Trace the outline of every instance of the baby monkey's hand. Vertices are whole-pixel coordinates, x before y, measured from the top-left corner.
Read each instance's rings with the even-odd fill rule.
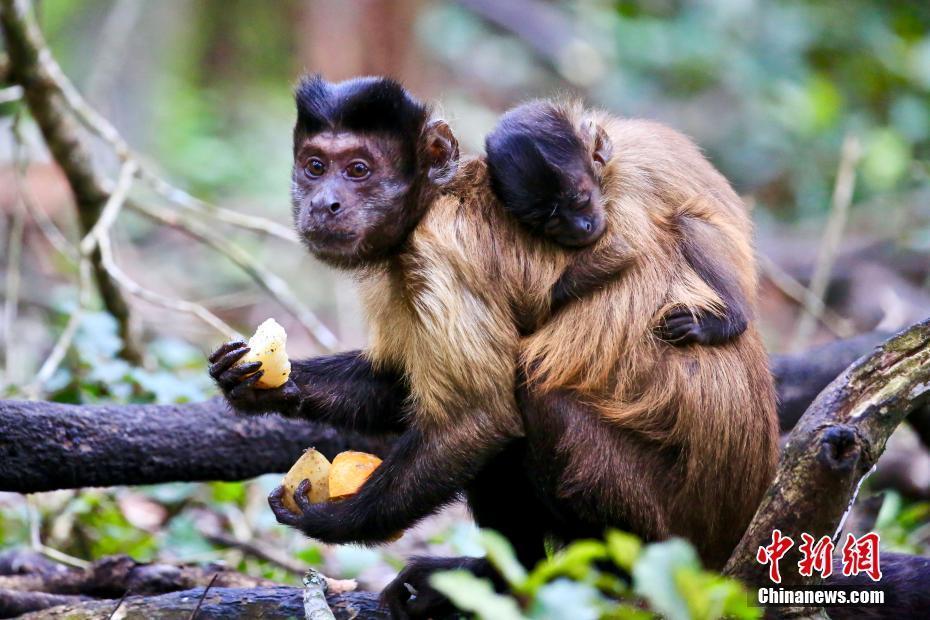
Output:
[[[688,308],[680,307],[672,310],[664,316],[655,331],[659,338],[676,346],[683,346],[688,344],[717,345],[722,344],[734,339],[744,332],[746,328],[746,321],[732,320],[727,316],[723,317],[708,313],[694,314]]]

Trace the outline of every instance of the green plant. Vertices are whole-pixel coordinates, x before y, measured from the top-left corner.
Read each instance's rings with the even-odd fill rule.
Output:
[[[762,609],[750,606],[746,590],[739,582],[702,569],[695,550],[684,540],[676,539],[645,545],[633,535],[614,530],[608,532],[604,541],[590,540],[577,541],[551,554],[529,571],[519,563],[509,542],[496,532],[483,529],[480,539],[488,559],[507,583],[509,592],[497,593],[490,581],[461,570],[438,573],[432,577],[431,584],[451,600],[459,609],[482,618],[497,620],[560,619],[581,620],[650,618],[660,614],[670,620],[725,618],[761,618]]]

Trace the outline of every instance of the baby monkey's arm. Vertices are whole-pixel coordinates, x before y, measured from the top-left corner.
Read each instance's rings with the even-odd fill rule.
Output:
[[[554,315],[570,302],[594,293],[608,283],[621,275],[634,262],[634,254],[624,240],[617,237],[611,239],[608,245],[577,252],[575,260],[565,270],[553,286],[550,293],[550,314]]]

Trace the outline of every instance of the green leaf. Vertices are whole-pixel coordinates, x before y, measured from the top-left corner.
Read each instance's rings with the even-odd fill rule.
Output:
[[[688,620],[690,616],[688,603],[679,590],[676,581],[676,574],[684,569],[695,571],[701,569],[698,557],[692,546],[682,539],[672,539],[664,542],[647,545],[633,569],[634,589],[637,594],[648,600],[653,609],[671,620]]]
[[[509,541],[498,533],[492,530],[480,530],[480,540],[490,562],[499,572],[511,587],[519,587],[527,580],[527,571],[519,562]]]
[[[597,620],[609,603],[596,589],[587,584],[574,582],[564,578],[560,578],[541,587],[537,593],[530,614],[532,618],[549,619]]]
[[[615,564],[628,572],[632,571],[634,564],[639,556],[642,548],[642,543],[639,538],[631,534],[617,530],[608,530],[606,537],[607,551]]]
[[[594,572],[592,566],[593,561],[607,558],[607,549],[603,543],[593,540],[581,540],[573,543],[550,558],[542,561],[535,567],[519,591],[533,596],[539,588],[554,577],[564,575],[577,580],[581,580],[589,576]]]
[[[457,608],[463,611],[474,613],[480,618],[488,620],[525,620],[525,616],[521,612],[514,599],[496,593],[488,580],[480,579],[469,572],[464,570],[438,572],[430,577],[430,582],[433,587],[450,599]]]
[[[219,482],[213,482],[209,485],[212,492],[212,496],[214,501],[222,503],[234,503],[241,506],[245,501],[246,493],[245,483],[240,482]]]
[[[324,558],[320,549],[318,546],[309,546],[295,553],[294,556],[304,562],[308,564],[316,566],[322,564]]]
[[[895,185],[906,173],[912,158],[910,147],[898,131],[888,128],[873,130],[866,141],[866,148],[861,167],[864,178],[869,185],[876,189],[888,189]]]

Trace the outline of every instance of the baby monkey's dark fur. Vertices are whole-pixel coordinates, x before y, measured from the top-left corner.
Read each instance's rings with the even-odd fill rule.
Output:
[[[603,235],[607,221],[602,190],[603,171],[613,156],[613,144],[604,129],[589,119],[578,128],[550,101],[538,100],[523,104],[505,113],[486,140],[487,161],[492,188],[508,213],[532,232],[567,248],[588,248]],[[657,326],[657,332],[663,339],[682,345],[690,343],[713,345],[727,342],[744,332],[747,325],[746,304],[737,290],[719,277],[697,250],[687,253],[688,262],[714,289],[724,302],[723,314],[704,313],[697,315],[682,307],[671,310]],[[555,314],[573,300],[589,295],[630,267],[632,259],[627,247],[619,240],[589,253],[570,264],[551,290],[550,313]],[[684,245],[687,250],[699,244]]]

